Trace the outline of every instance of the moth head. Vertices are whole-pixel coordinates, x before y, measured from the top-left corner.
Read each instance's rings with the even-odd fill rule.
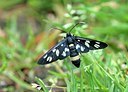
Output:
[[[67,32],[66,37],[71,37],[73,35],[69,33],[68,34]]]

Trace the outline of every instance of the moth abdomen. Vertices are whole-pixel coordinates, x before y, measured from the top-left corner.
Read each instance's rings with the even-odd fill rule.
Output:
[[[80,65],[80,58],[78,54],[77,56],[71,57],[71,62],[77,67],[81,66]]]

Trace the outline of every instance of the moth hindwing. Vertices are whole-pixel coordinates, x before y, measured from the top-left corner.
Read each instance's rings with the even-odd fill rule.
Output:
[[[66,37],[56,45],[47,52],[39,59],[38,64],[43,64],[41,65],[48,64],[55,61],[59,59],[61,60],[67,57],[68,56],[72,57],[71,58],[71,62],[77,67],[81,66],[80,65],[80,59],[79,54],[82,53],[86,53],[90,51],[88,50],[92,50],[103,49],[107,47],[107,44],[103,42],[99,41],[86,38],[75,36],[74,36],[69,33],[67,33]]]

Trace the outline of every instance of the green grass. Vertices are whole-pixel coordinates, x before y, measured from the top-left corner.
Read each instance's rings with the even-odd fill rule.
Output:
[[[127,10],[128,12],[127,4],[128,2],[124,0],[104,1],[106,0],[94,2],[87,0],[86,2],[83,0],[76,0],[72,1],[64,0],[60,1],[52,0],[51,1],[49,6],[49,1],[44,2],[40,0],[35,1],[33,0],[22,1],[20,0],[14,0],[7,3],[7,4],[0,0],[0,8],[1,12],[0,23],[0,81],[0,91],[11,92],[27,92],[31,91],[35,92],[38,91],[32,87],[31,83],[39,84],[43,88],[41,88],[40,92],[48,92],[52,91],[67,92],[128,92],[128,44],[127,39],[128,31],[128,21]],[[56,62],[43,66],[37,65],[38,57],[48,50],[57,43],[60,39],[63,32],[68,32],[72,26],[76,23],[81,21],[86,23],[84,25],[80,25],[73,29],[71,33],[78,36],[99,40],[107,43],[108,47],[102,50],[92,51],[80,55],[81,59],[81,64],[80,68],[76,68],[70,61],[69,57],[63,60],[59,60]],[[49,30],[54,27],[61,29],[61,31],[57,30]]]

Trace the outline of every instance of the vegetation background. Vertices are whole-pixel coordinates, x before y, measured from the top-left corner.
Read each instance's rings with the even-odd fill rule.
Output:
[[[128,37],[128,0],[0,0],[0,92],[35,92],[39,90],[32,88],[31,84],[35,83],[42,87],[41,88],[40,91],[45,92],[128,92]],[[94,39],[106,42],[109,46],[104,50],[92,51],[88,53],[81,55],[81,64],[80,68],[77,68],[72,65],[69,58],[49,64],[45,66],[41,66],[37,64],[38,58],[42,55],[59,41],[63,36],[63,32],[68,32],[71,27],[76,23],[82,21],[86,24],[77,26],[71,33],[78,36]],[[65,31],[55,30],[49,30],[55,27]]]

